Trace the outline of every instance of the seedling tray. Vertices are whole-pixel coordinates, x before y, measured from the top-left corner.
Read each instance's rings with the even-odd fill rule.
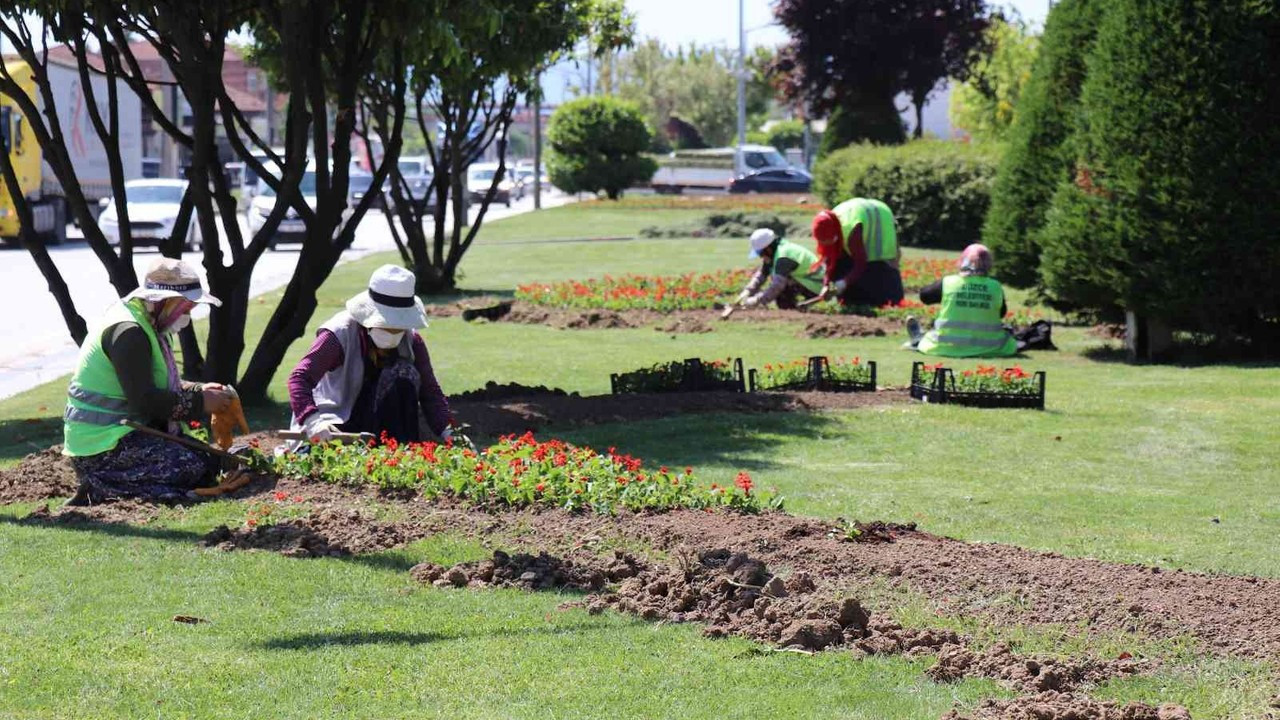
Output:
[[[810,391],[833,392],[874,392],[876,388],[876,363],[872,361],[867,363],[870,373],[870,380],[865,382],[832,378],[827,356],[810,356],[808,364],[808,375],[805,379],[784,383],[768,384],[754,367],[750,370],[748,384],[750,391]]]
[[[612,394],[668,392],[694,392],[717,391],[745,392],[746,384],[743,363],[739,357],[731,362],[731,377],[725,378],[697,357],[627,372],[610,374]]]
[[[935,368],[931,375],[924,370],[924,362],[913,362],[910,391],[911,397],[926,403],[959,405],[983,408],[1003,408],[1044,409],[1046,376],[1044,371],[1038,371],[1033,374],[1036,392],[1028,393],[977,392],[956,390],[955,374],[951,368]]]

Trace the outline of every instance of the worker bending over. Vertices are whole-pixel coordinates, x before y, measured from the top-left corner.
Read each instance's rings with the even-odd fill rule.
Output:
[[[301,430],[311,441],[328,441],[336,432],[385,434],[403,443],[424,440],[418,414],[420,407],[432,432],[447,442],[451,437],[449,404],[435,377],[425,343],[416,330],[428,325],[423,303],[415,294],[415,274],[399,266],[383,265],[373,273],[367,290],[350,299],[343,310],[321,325],[312,346],[291,373],[288,382],[293,430]]]
[[[895,222],[892,212],[886,204],[878,200],[854,198],[816,215],[811,226],[818,255],[825,264],[824,283],[820,294],[821,298],[836,297],[842,305],[879,307],[891,303],[897,304],[905,297],[899,269],[900,251],[897,243]]]
[[[802,246],[779,237],[774,231],[767,228],[760,228],[753,232],[750,238],[750,259],[760,259],[762,263],[735,301],[735,306],[754,307],[774,302],[779,309],[794,309],[800,300],[817,297],[822,288],[822,270],[817,256]]]

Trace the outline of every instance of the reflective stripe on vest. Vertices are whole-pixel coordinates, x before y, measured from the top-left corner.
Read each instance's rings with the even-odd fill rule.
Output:
[[[1016,340],[1002,327],[1000,309],[1004,302],[1003,290],[998,282],[987,277],[951,275],[943,279],[942,306],[933,328],[919,341],[918,350],[923,353],[949,357],[993,357],[1014,355],[1017,349]]]
[[[802,246],[784,239],[779,241],[775,254],[774,266],[778,260],[785,258],[797,264],[797,268],[790,276],[792,280],[814,293],[820,292],[822,287],[824,270],[815,254]]]
[[[129,409],[127,400],[87,390],[73,380],[68,389],[68,396],[73,399],[108,411],[118,412],[118,414],[127,414]]]
[[[128,417],[127,413],[120,413],[108,411],[102,411],[76,407],[68,405],[64,413],[64,421],[76,422],[100,426],[119,426],[122,420]]]

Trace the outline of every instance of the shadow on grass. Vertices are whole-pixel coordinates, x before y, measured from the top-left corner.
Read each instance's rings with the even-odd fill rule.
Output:
[[[513,637],[517,636],[550,635],[590,632],[609,628],[613,624],[597,621],[586,621],[569,625],[543,625],[513,628],[499,628],[466,632],[353,631],[304,633],[265,639],[251,644],[254,649],[277,650],[316,650],[336,646],[389,645],[416,645],[472,639],[483,636]]]
[[[1280,359],[1272,357],[1262,357],[1241,351],[1191,344],[1178,344],[1171,352],[1168,360],[1161,362],[1146,362],[1130,363],[1127,351],[1123,346],[1106,344],[1087,348],[1080,352],[1083,357],[1094,362],[1116,364],[1129,364],[1137,366],[1192,368],[1207,367],[1226,367],[1244,369],[1264,370],[1280,368]]]
[[[207,534],[203,532],[130,524],[125,522],[82,516],[74,517],[30,514],[22,517],[0,513],[0,525],[9,525],[92,533],[114,538],[129,538],[181,543],[200,546]],[[329,559],[355,563],[377,570],[395,573],[406,572],[421,561],[400,547],[372,553],[336,556]],[[263,548],[255,551],[275,553],[271,550]],[[316,559],[302,556],[302,560]],[[59,499],[53,503],[62,503]]]
[[[51,416],[11,419],[0,421],[0,465],[17,461],[29,454],[41,451],[53,445],[60,444],[63,439],[63,424],[61,416],[62,407],[58,407],[58,415]]]
[[[514,297],[515,293],[514,289],[507,288],[505,289],[456,289],[452,291],[435,295],[421,296],[424,304],[428,306],[448,304],[476,297],[509,298]]]

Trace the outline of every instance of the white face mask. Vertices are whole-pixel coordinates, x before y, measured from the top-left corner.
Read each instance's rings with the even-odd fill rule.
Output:
[[[171,324],[163,330],[168,333],[176,333],[187,327],[191,322],[191,318],[190,314],[183,314],[171,323]]]
[[[380,328],[373,328],[368,331],[371,339],[376,346],[381,349],[390,349],[398,346],[404,335],[404,331],[391,331]]]

